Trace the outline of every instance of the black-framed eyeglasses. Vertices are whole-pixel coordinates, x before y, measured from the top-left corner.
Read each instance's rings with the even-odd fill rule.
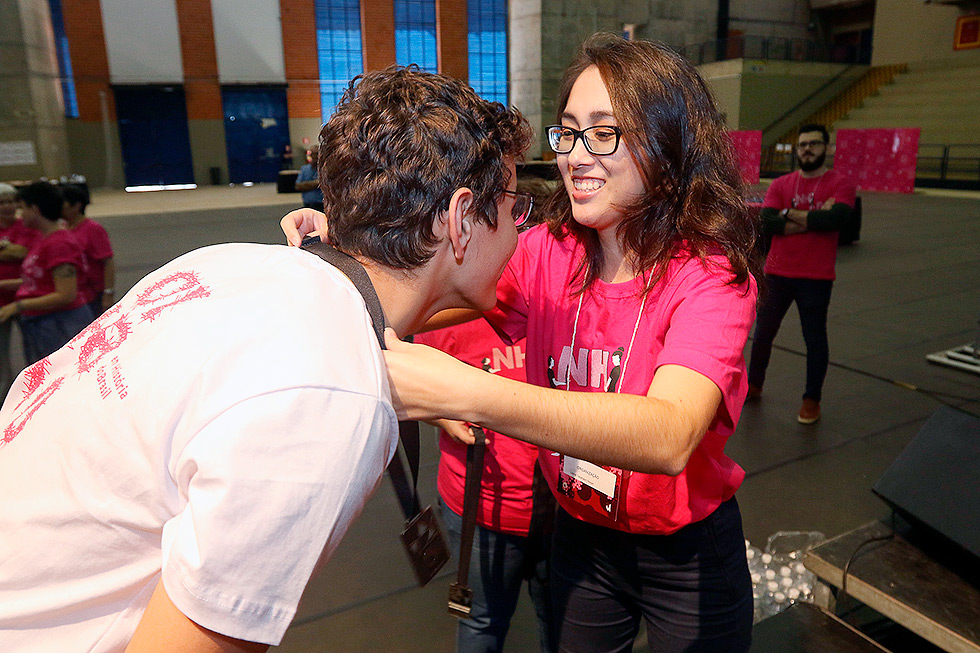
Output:
[[[808,141],[803,141],[798,143],[797,146],[798,149],[804,149],[809,147],[814,148],[827,144],[822,140],[812,140]]]
[[[603,125],[594,126],[579,130],[559,125],[552,125],[547,127],[549,145],[554,152],[560,154],[566,154],[572,151],[577,140],[581,137],[587,151],[592,154],[600,156],[613,154],[617,149],[621,139],[622,131],[619,127]]]
[[[522,227],[527,221],[531,213],[533,206],[533,197],[530,193],[506,190],[503,192],[515,198],[511,211],[514,222],[517,227]]]

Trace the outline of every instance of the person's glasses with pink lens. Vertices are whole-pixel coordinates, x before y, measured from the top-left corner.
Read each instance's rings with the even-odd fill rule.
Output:
[[[503,192],[515,198],[511,211],[516,227],[522,227],[526,223],[531,213],[533,206],[533,197],[530,193],[506,190]]]

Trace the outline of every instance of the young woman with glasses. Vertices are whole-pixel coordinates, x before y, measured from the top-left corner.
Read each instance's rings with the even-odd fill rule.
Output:
[[[558,123],[547,131],[564,187],[543,210],[547,224],[526,231],[498,286],[498,306],[485,318],[510,341],[525,337],[528,385],[485,374],[432,349],[390,338],[386,361],[402,419],[451,418],[483,426],[540,446],[543,472],[560,505],[552,548],[551,585],[561,651],[629,651],[643,619],[654,651],[746,651],[750,643],[752,598],[739,510],[734,498],[745,472],[722,452],[737,424],[747,389],[743,350],[755,312],[755,225],[742,203],[740,178],[723,122],[703,81],[690,64],[663,46],[599,35],[589,40],[565,73],[558,98]]]

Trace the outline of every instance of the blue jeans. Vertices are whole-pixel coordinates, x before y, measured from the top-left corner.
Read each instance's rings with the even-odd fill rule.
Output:
[[[646,620],[649,649],[657,653],[741,653],[749,649],[753,614],[753,598],[739,510],[734,498],[722,503],[712,514],[669,535],[634,534],[590,524],[559,510],[552,548],[552,579],[553,605],[559,620],[559,645],[562,652],[631,652],[642,619]]]
[[[101,316],[104,311],[102,305],[103,293],[99,292],[88,304],[93,320]]]
[[[821,401],[823,383],[829,366],[829,345],[827,333],[827,319],[833,282],[829,280],[788,278],[775,275],[767,275],[765,291],[758,305],[755,334],[750,356],[748,382],[759,387],[763,386],[774,340],[784,317],[792,303],[796,302],[801,322],[801,326],[806,348],[806,386],[803,398]]]
[[[20,325],[23,338],[25,360],[28,366],[46,357],[63,346],[92,322],[93,316],[87,303],[77,308],[65,311],[58,311],[35,317],[21,317]]]
[[[519,596],[523,580],[528,581],[528,592],[537,615],[541,648],[546,653],[556,651],[553,620],[548,583],[548,545],[533,547],[533,541],[526,537],[492,531],[477,524],[474,537],[469,574],[469,586],[473,591],[471,618],[458,620],[457,637],[457,651],[461,653],[492,652],[501,651]],[[459,554],[461,536],[462,517],[440,501],[443,520],[454,556]]]
[[[0,324],[0,403],[1,405],[13,382],[15,375],[10,356],[10,342],[13,323],[18,320],[15,316]]]

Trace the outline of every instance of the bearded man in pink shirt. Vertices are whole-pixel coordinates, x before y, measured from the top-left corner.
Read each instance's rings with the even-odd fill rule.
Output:
[[[802,424],[813,424],[819,420],[822,389],[829,363],[827,318],[835,271],[839,231],[853,216],[856,194],[855,185],[841,174],[827,167],[826,158],[829,136],[824,125],[808,124],[800,127],[797,145],[797,155],[801,170],[776,178],[768,188],[761,213],[765,233],[773,238],[765,265],[766,283],[758,306],[754,342],[751,352],[748,377],[749,385],[748,398],[758,398],[761,394],[773,343],[784,316],[793,302],[797,304],[807,352],[806,385],[797,421]]]

